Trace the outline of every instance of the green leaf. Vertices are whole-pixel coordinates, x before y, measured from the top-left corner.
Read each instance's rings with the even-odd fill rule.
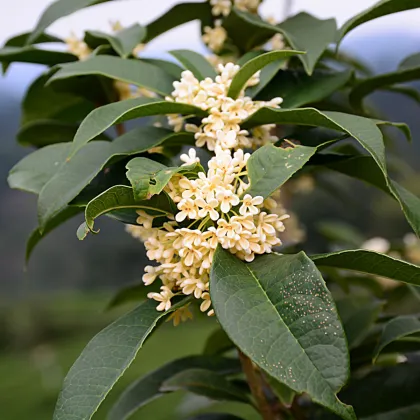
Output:
[[[213,21],[213,17],[211,13],[211,5],[207,2],[189,3],[184,3],[178,4],[173,7],[154,21],[147,25],[147,35],[143,42],[147,43],[151,41],[151,40],[168,31],[178,26],[194,20],[201,20],[202,24],[206,24],[210,25]]]
[[[352,408],[342,404],[335,395],[347,380],[349,360],[344,332],[337,315],[333,300],[318,270],[304,253],[293,255],[265,255],[248,264],[244,263],[228,252],[219,247],[216,251],[213,262],[210,279],[210,294],[217,318],[234,343],[263,370],[298,393],[306,392],[315,401],[328,408],[345,419],[355,419]]]
[[[366,239],[354,226],[338,221],[330,220],[328,221],[322,221],[317,223],[316,226],[317,230],[326,238],[330,241],[334,243],[348,246],[353,247],[360,247]]]
[[[59,92],[50,85],[44,86],[50,76],[47,74],[43,74],[32,83],[25,95],[22,105],[22,115],[21,119],[23,124],[36,120],[45,119],[56,119],[68,122],[74,122],[82,120],[88,113],[94,109],[94,103],[86,100],[78,95],[68,92]]]
[[[282,185],[295,173],[304,166],[315,153],[316,148],[302,146],[298,146],[287,148],[279,148],[270,144],[262,147],[252,154],[247,163],[248,177],[250,182],[250,186],[246,192],[254,196],[258,195],[267,198]]]
[[[352,294],[351,295],[336,299],[337,309],[344,327],[348,343],[349,349],[352,349],[360,345],[369,333],[379,315],[383,305],[382,302],[374,301],[372,300],[371,296],[356,296]]]
[[[131,416],[134,412],[151,401],[164,395],[161,388],[164,381],[183,371],[194,368],[204,368],[220,374],[229,374],[239,372],[241,368],[237,359],[231,359],[212,356],[190,356],[172,361],[164,365],[142,377],[133,383],[123,392],[111,410],[109,414],[108,420],[124,420]]]
[[[180,80],[183,69],[177,64],[169,61],[157,59],[147,58],[143,58],[141,61],[146,62],[161,68],[162,69],[176,80]]]
[[[382,171],[387,179],[387,175],[385,157],[385,149],[381,132],[372,120],[358,116],[336,112],[322,112],[312,108],[290,109],[261,108],[247,119],[243,124],[243,128],[250,128],[268,123],[306,125],[322,127],[344,132],[355,139],[371,154],[375,161]]]
[[[225,352],[234,348],[234,345],[226,333],[223,329],[218,329],[210,335],[206,341],[204,349],[202,354],[209,355],[215,355],[222,354]]]
[[[96,411],[106,396],[133,361],[145,341],[161,319],[171,312],[185,305],[188,300],[184,298],[173,305],[169,311],[163,312],[156,311],[156,302],[149,300],[108,326],[91,340],[70,370],[65,379],[54,413],[53,420],[66,420],[71,418],[90,419]]]
[[[49,181],[41,191],[38,203],[38,211],[41,228],[53,217],[69,204],[94,178],[100,171],[112,162],[127,156],[144,152],[165,142],[171,142],[177,139],[186,141],[194,135],[190,133],[176,133],[166,129],[148,126],[143,126],[129,132],[111,142],[96,141],[88,144],[78,152],[71,159],[67,159],[70,145],[66,144],[64,154],[56,157],[47,155],[44,160],[56,171],[48,171],[49,179],[41,173],[43,182]],[[38,172],[43,170],[41,163],[33,171],[33,165],[23,167],[28,173],[24,179],[38,177]],[[22,167],[14,167],[11,173],[22,172]],[[54,167],[55,162],[62,164]],[[38,163],[36,158],[30,160]],[[12,179],[16,185],[16,178]]]
[[[95,137],[106,130],[113,125],[129,120],[137,118],[156,115],[177,114],[187,115],[192,114],[200,116],[207,115],[201,109],[194,106],[180,103],[163,101],[149,98],[135,98],[106,105],[96,109],[89,114],[79,127],[74,139],[70,157],[72,157],[78,150]]]
[[[90,201],[86,207],[85,212],[86,226],[89,231],[96,233],[100,231],[94,231],[94,220],[102,215],[112,212],[129,209],[134,210],[129,213],[122,213],[122,221],[132,224],[136,224],[136,220],[138,216],[135,211],[140,209],[153,214],[159,217],[164,217],[174,213],[174,205],[171,199],[164,193],[160,196],[155,196],[148,200],[139,201],[134,199],[133,191],[131,187],[120,185],[115,185],[102,193]],[[78,239],[83,240],[88,232],[85,228],[79,227],[83,230],[78,231]]]
[[[328,97],[340,89],[347,84],[352,76],[352,71],[347,71],[335,73],[316,71],[310,76],[302,72],[290,70],[281,70],[276,76],[260,94],[256,99],[264,100],[268,100],[274,97],[283,97],[282,108],[297,108],[318,102]]]
[[[394,72],[380,74],[369,78],[363,79],[360,82],[354,86],[349,95],[349,99],[350,103],[354,109],[361,111],[363,110],[363,102],[364,98],[376,90],[383,89],[396,84],[412,81],[420,79],[420,54],[415,54],[405,59],[400,65],[398,69]]]
[[[60,70],[51,77],[49,83],[59,80],[85,75],[99,75],[122,81],[149,89],[162,95],[168,95],[173,89],[172,84],[174,80],[172,76],[166,73],[165,71],[154,65],[137,59],[125,59],[118,57],[100,55],[81,61],[61,66]]]
[[[375,349],[373,359],[375,362],[379,355],[387,346],[393,342],[401,339],[412,334],[419,333],[420,331],[420,322],[417,317],[411,316],[400,316],[390,320],[384,325],[383,330],[376,348]]]
[[[17,134],[17,139],[18,143],[24,146],[34,146],[38,148],[59,143],[70,142],[72,141],[76,132],[77,132],[78,126],[73,124],[64,123],[54,120],[35,120],[23,126]]]
[[[174,50],[169,53],[174,56],[186,69],[191,71],[198,80],[202,80],[208,77],[212,78],[214,80],[217,75],[216,71],[213,67],[202,55],[190,50]]]
[[[10,188],[18,189],[32,193],[39,194],[42,189],[45,185],[58,171],[61,165],[65,160],[70,150],[71,144],[56,144],[45,147],[30,154],[25,157],[12,168],[9,174],[8,181]]]
[[[378,167],[374,160],[368,156],[356,156],[334,162],[327,162],[324,166],[368,183],[382,190],[397,200],[400,205],[407,220],[418,236],[420,236],[420,199],[416,196],[392,180],[388,184],[382,172]]]
[[[26,253],[25,257],[26,263],[27,265],[33,252],[35,248],[42,239],[49,233],[59,226],[64,223],[78,214],[82,212],[82,209],[75,207],[66,207],[66,208],[49,221],[45,227],[42,234],[38,228],[33,231],[28,239],[26,246]]]
[[[391,257],[387,255],[365,250],[346,250],[333,253],[310,256],[317,266],[326,267],[332,267],[342,269],[355,271],[384,277],[410,284],[416,285],[420,285],[420,267],[410,263]]]
[[[24,33],[14,36],[10,38],[5,42],[4,46],[19,47],[24,47],[27,43],[28,38],[31,34],[29,31],[28,33]],[[53,42],[63,43],[64,41],[60,38],[46,33],[42,33],[31,44],[49,43],[55,43]]]
[[[0,62],[5,63],[19,62],[41,64],[51,66],[61,63],[66,63],[76,61],[77,57],[72,54],[65,52],[42,49],[33,46],[19,47],[11,47],[7,46],[0,49]]]
[[[307,52],[306,54],[298,56],[308,74],[312,74],[315,66],[321,55],[331,43],[335,41],[337,31],[336,28],[336,23],[334,19],[320,20],[306,13],[301,13],[290,18],[278,25],[272,25],[264,21],[256,15],[233,8],[232,12],[225,21],[224,25],[233,41],[238,46],[244,51],[249,51],[254,47],[262,44],[275,34],[280,33],[284,36],[287,42],[294,50]]]
[[[193,368],[181,372],[164,381],[160,389],[164,392],[182,390],[188,391],[214,400],[231,401],[250,403],[249,398],[244,394],[243,390],[237,387],[222,376],[209,370],[201,368]]]
[[[193,172],[195,175],[199,172],[205,172],[201,165],[196,164],[177,167],[168,167],[158,162],[143,157],[139,157],[131,160],[127,165],[127,177],[133,187],[135,199],[142,200],[150,197],[163,191],[164,188],[168,183],[174,174],[178,173],[182,174]]]
[[[417,0],[382,0],[377,3],[354,17],[350,19],[340,28],[339,33],[338,42],[340,42],[345,35],[357,27],[362,24],[370,21],[377,18],[402,11],[414,9],[419,7],[419,4]]]
[[[243,419],[231,414],[225,413],[205,413],[203,414],[199,414],[195,416],[188,419],[189,420],[243,420]]]
[[[107,43],[111,45],[115,52],[123,58],[127,58],[133,53],[133,49],[139,44],[140,44],[146,35],[146,28],[137,23],[113,34],[109,34],[99,31],[86,31],[84,41],[93,49],[97,48]]]
[[[420,405],[418,395],[418,390],[420,386],[420,366],[417,364],[401,364],[392,367],[374,371],[353,382],[341,395],[344,401],[353,404],[359,420],[417,420],[420,412]],[[374,390],[379,392],[372,392]]]
[[[71,14],[83,8],[106,2],[111,0],[73,0],[70,2],[67,0],[57,0],[45,9],[32,33],[27,40],[27,44],[33,44],[42,33],[46,29],[53,23],[57,20],[61,18]]]
[[[304,54],[306,53],[301,51],[285,50],[283,51],[277,50],[262,54],[246,62],[240,69],[233,78],[227,94],[229,96],[234,99],[237,98],[249,79],[257,72],[266,66],[277,60],[286,58],[295,55]]]

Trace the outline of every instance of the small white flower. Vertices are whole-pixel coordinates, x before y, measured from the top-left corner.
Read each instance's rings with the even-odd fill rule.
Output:
[[[217,130],[216,134],[218,143],[223,149],[228,149],[235,148],[237,145],[237,138],[236,140],[237,135],[236,131],[232,130],[226,132],[221,130]]]
[[[389,251],[390,247],[390,243],[387,239],[380,237],[374,237],[364,242],[361,246],[362,249],[373,251],[380,253],[386,253]]]
[[[214,51],[217,52],[222,48],[227,38],[227,33],[225,29],[221,25],[221,21],[215,21],[215,26],[216,27],[212,28],[208,26],[204,27],[204,33],[202,37],[203,42],[208,45],[209,48]]]
[[[185,163],[181,166],[192,165],[196,163],[200,163],[200,159],[201,158],[197,157],[196,151],[194,148],[190,148],[187,154],[181,154],[180,159],[180,160],[184,162]]]
[[[175,219],[177,222],[181,222],[187,218],[192,219],[196,219],[197,217],[197,207],[195,203],[192,199],[188,198],[187,199],[183,199],[179,202],[177,206],[180,211],[176,214]]]
[[[149,285],[153,283],[159,274],[157,267],[151,266],[146,266],[144,270],[145,270],[146,273],[142,276],[142,279],[145,285]]]
[[[264,200],[262,196],[257,196],[253,197],[249,194],[247,194],[243,197],[242,201],[242,205],[239,210],[239,213],[244,216],[249,215],[255,215],[259,213],[259,209],[255,206],[258,206],[262,204]]]
[[[213,16],[224,15],[222,16],[227,16],[229,15],[231,10],[232,4],[230,0],[210,0],[210,3],[212,7],[212,12]]]
[[[159,293],[149,293],[147,296],[152,299],[157,300],[155,301],[162,302],[155,308],[159,311],[166,311],[170,309],[171,307],[171,302],[170,300],[174,295],[170,289],[166,286],[162,286],[161,288],[161,292]]]
[[[228,213],[230,210],[232,206],[234,206],[238,205],[240,201],[239,197],[230,190],[223,190],[225,191],[221,191],[217,192],[216,197],[220,204],[220,208],[223,213]]]

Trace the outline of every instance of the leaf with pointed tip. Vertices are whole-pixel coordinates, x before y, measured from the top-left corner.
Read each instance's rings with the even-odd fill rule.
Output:
[[[266,66],[277,60],[286,58],[295,55],[304,54],[306,53],[302,51],[286,50],[277,50],[262,54],[246,62],[238,71],[233,78],[228,91],[227,95],[234,99],[236,99],[248,81],[253,75]]]
[[[363,79],[353,87],[349,95],[350,104],[357,110],[363,110],[363,101],[365,97],[377,90],[383,89],[396,84],[412,81],[420,79],[420,54],[415,54],[408,57],[400,63],[399,68],[394,72],[380,74],[369,78]]]
[[[287,42],[294,50],[307,52],[306,54],[298,56],[308,74],[312,74],[315,66],[324,51],[327,49],[328,45],[335,41],[337,31],[335,19],[320,20],[306,13],[300,13],[290,18],[278,25],[271,25],[255,15],[234,8],[225,21],[224,25],[233,41],[238,46],[244,51],[248,51],[254,47],[262,44],[275,34],[280,33],[284,36]]]
[[[148,300],[104,329],[92,339],[83,351],[66,376],[54,413],[53,420],[66,420],[70,418],[90,419],[104,399],[132,362],[148,337],[156,327],[159,321],[169,313],[187,304],[188,298],[182,298],[172,305],[169,311],[163,312],[156,311],[156,302]]]
[[[231,401],[250,403],[250,400],[244,392],[222,376],[209,370],[201,368],[191,368],[178,373],[163,382],[160,390],[164,392],[182,390],[188,391],[214,400]]]
[[[392,180],[388,182],[374,160],[369,156],[357,156],[339,160],[332,162],[324,162],[324,166],[354,178],[361,180],[374,186],[389,194],[398,201],[408,222],[411,226],[416,234],[420,237],[420,199],[409,191]]]
[[[376,348],[374,352],[373,359],[375,361],[379,355],[387,346],[393,342],[401,339],[412,334],[419,333],[420,331],[420,322],[417,317],[411,316],[399,316],[388,321],[384,326],[378,343]]]
[[[217,75],[216,71],[210,63],[202,55],[190,50],[173,50],[169,53],[174,56],[186,69],[191,71],[198,80],[203,80],[207,77],[214,79]]]
[[[57,173],[69,152],[71,145],[67,143],[60,143],[47,146],[26,156],[11,169],[8,178],[8,183],[10,188],[17,189],[32,193],[39,194],[42,189],[51,178]]]
[[[337,72],[333,73],[324,71],[315,71],[310,77],[302,71],[288,70],[280,70],[273,80],[267,85],[266,89],[262,90],[256,99],[261,100],[269,100],[274,97],[283,97],[282,108],[297,108],[318,102],[328,97],[345,86],[352,77],[352,71]]]
[[[96,109],[89,114],[81,124],[75,136],[71,152],[70,157],[74,155],[79,149],[85,145],[95,137],[106,130],[113,125],[129,120],[148,116],[172,114],[180,114],[187,115],[192,114],[200,116],[206,116],[205,112],[194,106],[180,103],[163,101],[149,98],[134,98],[106,105]]]
[[[198,172],[205,172],[201,165],[195,164],[177,167],[168,167],[158,162],[143,157],[139,157],[131,160],[127,165],[127,177],[133,188],[135,200],[143,200],[157,194],[161,193],[172,177],[177,173],[183,174],[186,173],[192,173],[197,177]]]
[[[67,0],[57,0],[47,7],[41,16],[36,25],[34,29],[27,40],[27,44],[31,44],[35,42],[40,35],[46,29],[53,23],[57,20],[61,18],[71,14],[83,8],[106,2],[112,0],[71,0],[70,2]]]
[[[14,62],[19,62],[41,64],[51,66],[61,63],[66,63],[74,61],[77,61],[77,57],[72,54],[65,52],[42,49],[33,46],[17,47],[7,46],[0,49],[0,62],[8,64]]]
[[[134,199],[132,188],[124,185],[115,185],[102,193],[89,202],[85,209],[85,213],[86,227],[93,233],[99,232],[94,230],[94,220],[104,214],[122,210],[132,210],[128,213],[122,213],[122,221],[131,224],[136,224],[137,215],[135,210],[143,210],[158,217],[165,217],[175,212],[176,208],[173,202],[168,195],[164,193],[152,197],[151,199],[139,201]],[[85,228],[85,234],[78,233],[79,240],[85,239],[87,232]]]
[[[74,155],[71,159],[67,159],[69,145],[65,143],[67,154],[56,158],[52,157],[47,163],[55,169],[54,173],[49,172],[50,178],[40,194],[38,204],[39,223],[41,228],[72,201],[94,178],[98,173],[110,163],[127,156],[144,152],[163,143],[177,139],[186,141],[194,135],[186,132],[175,133],[166,129],[148,126],[143,126],[129,132],[110,142],[97,141],[90,143]],[[37,177],[37,172],[29,172],[26,176]],[[22,168],[15,167],[11,173],[21,172]],[[60,162],[59,166],[53,166],[53,162]],[[39,171],[44,170],[40,166]],[[49,158],[48,154],[45,159]],[[45,180],[46,176],[41,179]]]
[[[109,413],[108,420],[124,420],[131,416],[134,412],[151,401],[164,395],[164,393],[161,389],[162,384],[168,379],[179,373],[192,368],[204,368],[220,374],[227,374],[238,373],[241,369],[240,364],[237,359],[224,358],[213,356],[190,356],[172,361],[164,365],[140,378],[133,383],[123,392]]]
[[[89,75],[99,75],[118,80],[146,88],[162,95],[168,95],[173,89],[172,85],[174,78],[163,70],[155,65],[136,59],[125,59],[118,57],[103,55],[98,55],[85,60],[60,66],[60,70],[51,77],[48,83],[54,83],[54,81],[75,77]]]
[[[4,45],[5,46],[20,47],[24,47],[26,44],[28,39],[31,34],[30,32],[26,32],[28,33],[23,33],[12,37],[7,40]],[[31,44],[49,43],[61,43],[65,42],[62,39],[50,34],[46,33],[42,33]]]
[[[386,177],[387,175],[385,156],[385,150],[382,133],[378,128],[374,121],[364,117],[336,112],[322,112],[313,108],[287,109],[261,108],[247,119],[243,124],[243,128],[250,128],[268,123],[305,125],[322,127],[339,131],[347,134],[356,140],[371,154],[375,161]]]
[[[295,173],[303,167],[316,152],[316,148],[297,145],[299,146],[287,148],[279,148],[270,144],[262,147],[252,154],[247,163],[247,168],[250,185],[246,192],[254,196],[260,196],[267,198],[280,187]]]
[[[345,35],[358,26],[377,18],[391,14],[420,7],[418,0],[382,0],[350,19],[340,28],[339,32],[339,36],[337,41],[340,42]]]
[[[347,347],[343,329],[339,320],[333,300],[319,272],[309,258],[302,252],[295,255],[282,255],[270,254],[258,257],[251,263],[246,264],[227,251],[219,247],[215,253],[210,276],[210,294],[217,318],[226,332],[235,344],[255,363],[272,376],[298,393],[306,392],[315,401],[328,408],[346,420],[356,420],[352,408],[344,405],[337,399],[336,394],[344,384],[348,378],[349,361]]]
[[[146,26],[147,32],[146,38],[144,40],[145,43],[149,42],[160,35],[178,26],[194,20],[201,20],[202,24],[211,25],[213,21],[213,17],[211,11],[211,5],[206,0],[205,2],[191,3],[184,3],[178,4],[173,7],[154,21],[150,23]]]
[[[416,285],[420,285],[420,267],[410,263],[382,254],[371,251],[358,249],[360,250],[348,250],[325,254],[314,255],[310,257],[318,267],[332,267],[347,270],[355,271],[384,277],[410,284]]]
[[[88,46],[94,49],[104,44],[109,43],[112,47],[122,58],[126,58],[132,55],[134,48],[139,44],[140,44],[146,35],[146,28],[137,23],[113,34],[109,34],[99,31],[86,31],[84,40]]]
[[[42,239],[49,233],[68,220],[72,218],[83,211],[81,208],[73,207],[67,207],[48,222],[44,229],[42,234],[38,228],[33,231],[27,241],[26,248],[26,253],[25,257],[26,263],[27,265],[35,248]]]

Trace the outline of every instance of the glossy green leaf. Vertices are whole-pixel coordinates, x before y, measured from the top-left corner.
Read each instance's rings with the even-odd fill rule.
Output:
[[[166,380],[165,380],[160,389],[164,392],[182,390],[188,391],[214,400],[231,401],[249,403],[250,401],[244,392],[222,376],[210,370],[199,368],[193,368],[178,373]]]
[[[359,420],[416,420],[419,418],[420,406],[418,395],[418,390],[420,386],[420,366],[417,364],[400,364],[395,366],[379,370],[376,370],[361,378],[355,381],[344,391],[340,395],[343,400],[353,405],[357,414]]]
[[[322,267],[332,267],[342,269],[355,271],[384,277],[410,284],[416,285],[420,285],[420,267],[410,263],[391,257],[387,255],[365,250],[345,250],[327,254],[322,254],[311,256],[316,265]]]
[[[28,239],[26,246],[26,252],[25,257],[26,263],[27,265],[33,252],[35,248],[42,239],[49,233],[68,220],[72,218],[78,214],[82,212],[82,209],[75,207],[66,207],[66,208],[49,221],[45,227],[42,234],[38,228],[33,231]]]
[[[123,392],[111,410],[109,414],[108,420],[124,420],[131,416],[134,412],[151,401],[164,395],[161,387],[164,381],[183,371],[194,368],[199,368],[206,369],[221,374],[229,374],[239,372],[241,368],[238,360],[218,357],[214,356],[190,356],[172,361],[164,365],[142,377],[133,383]]]
[[[51,66],[61,63],[66,63],[74,61],[77,61],[77,57],[72,54],[65,52],[42,49],[33,46],[19,47],[12,47],[7,46],[0,49],[0,62],[5,63],[19,62],[41,64]]]
[[[84,41],[93,49],[94,49],[108,42],[112,47],[122,58],[126,58],[132,55],[134,48],[139,44],[140,44],[146,35],[146,28],[137,23],[113,34],[109,34],[99,31],[86,31]]]
[[[369,78],[363,79],[357,84],[354,86],[349,95],[350,104],[357,110],[363,110],[363,101],[365,97],[377,90],[383,89],[396,84],[412,81],[420,79],[420,54],[415,54],[409,57],[408,57],[401,63],[396,71],[377,75]]]
[[[214,80],[217,75],[216,71],[213,67],[207,60],[204,56],[193,51],[189,50],[174,50],[169,53],[174,56],[186,69],[191,71],[198,80],[202,80],[208,77],[212,78]]]
[[[163,191],[164,188],[168,183],[174,174],[178,173],[193,173],[197,177],[197,172],[205,172],[201,165],[196,165],[196,164],[177,167],[168,167],[158,162],[143,157],[139,157],[131,160],[127,165],[127,177],[133,187],[134,197],[138,200],[142,200],[150,197]]]
[[[358,116],[336,112],[322,112],[312,108],[290,109],[261,108],[244,122],[243,128],[249,128],[269,123],[284,124],[306,125],[322,127],[339,131],[347,134],[355,139],[370,153],[386,177],[387,175],[385,157],[385,149],[382,134],[375,122],[369,119]]]
[[[250,187],[245,191],[253,196],[259,195],[267,198],[282,185],[295,173],[305,165],[314,154],[317,148],[302,146],[298,146],[287,148],[282,148],[276,147],[270,144],[262,147],[252,154],[247,163],[248,176],[250,183]]]
[[[344,332],[337,315],[333,300],[318,270],[304,253],[293,255],[265,255],[248,264],[241,261],[227,251],[218,247],[214,256],[210,281],[210,293],[217,318],[233,342],[263,370],[298,393],[305,392],[315,401],[327,407],[344,419],[356,419],[352,408],[341,403],[335,395],[347,380],[349,360]]]
[[[273,97],[283,97],[282,108],[297,108],[318,102],[328,97],[345,86],[353,75],[351,71],[338,72],[334,73],[322,71],[316,71],[310,76],[303,72],[288,70],[281,70],[276,76],[258,96],[257,99],[268,100]]]
[[[29,32],[14,36],[10,38],[5,42],[4,46],[21,47],[25,46],[29,37],[32,34]],[[50,34],[43,33],[38,36],[32,43],[33,44],[48,43],[52,43],[56,42],[61,43],[64,41],[62,39]]]
[[[210,25],[213,21],[213,17],[211,13],[211,7],[208,1],[205,2],[183,3],[178,4],[173,7],[154,21],[147,25],[147,35],[144,41],[146,43],[160,35],[176,27],[194,20],[201,20],[202,24],[206,24]]]
[[[146,62],[161,68],[163,70],[170,75],[176,80],[180,80],[182,71],[184,69],[177,64],[169,61],[159,59],[147,58],[142,58],[142,62]]]
[[[374,19],[391,14],[420,7],[418,0],[382,0],[377,3],[354,17],[350,19],[340,28],[339,33],[338,41],[341,41],[344,36],[352,30],[361,25]]]
[[[33,31],[27,40],[27,44],[32,44],[49,26],[57,20],[61,18],[71,14],[83,8],[91,6],[97,4],[106,2],[111,0],[71,0],[70,2],[67,0],[57,0],[47,7],[41,16],[36,25]]]
[[[47,146],[30,154],[25,157],[12,168],[9,174],[8,181],[10,188],[18,189],[32,193],[39,194],[42,189],[51,178],[57,173],[69,152],[71,144],[55,144]]]
[[[370,296],[359,296],[352,294],[336,299],[335,300],[340,318],[343,324],[350,350],[360,345],[367,336],[375,323],[379,315],[383,305],[383,303],[378,301],[372,300]]]
[[[75,154],[78,150],[95,137],[106,130],[113,125],[129,120],[149,116],[158,115],[175,114],[177,113],[185,115],[193,114],[204,116],[205,112],[194,106],[180,103],[163,101],[147,98],[136,98],[109,104],[96,109],[90,113],[82,123],[79,128],[74,139],[71,156]]]
[[[72,141],[77,130],[77,125],[67,123],[63,123],[55,120],[37,120],[24,125],[17,134],[17,139],[18,143],[24,146],[29,146],[42,147],[54,144],[68,142]]]
[[[106,396],[133,361],[145,341],[161,319],[171,312],[184,305],[189,300],[184,298],[174,304],[168,312],[160,312],[156,310],[156,302],[148,300],[104,329],[91,340],[70,370],[65,379],[64,384],[57,403],[53,418],[54,420],[83,419],[90,419],[96,411]]]
[[[66,143],[64,153],[54,160],[62,163],[62,167],[53,166],[54,157],[46,156],[47,164],[55,169],[54,173],[48,172],[50,182],[43,188],[38,201],[38,213],[41,227],[70,203],[94,178],[100,171],[110,163],[129,155],[140,153],[166,142],[177,139],[186,141],[194,134],[188,133],[175,133],[169,130],[148,126],[144,126],[133,130],[116,139],[112,142],[105,142],[97,141],[90,143],[74,155],[71,159],[67,159],[69,150]],[[29,167],[27,177],[38,177],[37,172],[32,173],[32,167]],[[12,172],[16,172],[15,167]],[[41,179],[45,180],[46,176]]]
[[[315,66],[320,57],[329,45],[335,41],[337,31],[336,28],[336,23],[334,19],[320,20],[306,13],[301,13],[290,18],[278,25],[272,25],[266,22],[257,16],[234,8],[224,23],[224,25],[227,29],[230,37],[233,38],[234,43],[244,51],[248,51],[254,47],[262,44],[275,34],[280,33],[284,36],[287,42],[294,50],[307,52],[306,54],[298,56],[308,74],[312,74]]]
[[[207,339],[204,347],[203,354],[208,355],[215,355],[222,354],[227,351],[235,347],[233,343],[223,329],[218,329],[212,333]]]
[[[420,322],[417,317],[411,316],[400,316],[390,320],[384,325],[383,330],[376,348],[375,349],[373,359],[376,360],[379,355],[387,346],[393,342],[401,339],[412,334],[419,333],[420,331]]]
[[[400,205],[407,220],[418,236],[420,236],[420,199],[416,196],[394,181],[387,182],[382,172],[372,158],[368,156],[359,156],[332,162],[325,162],[326,167],[368,183],[382,190],[397,200]]]
[[[82,120],[88,113],[94,109],[94,103],[87,100],[75,94],[68,92],[59,92],[50,85],[45,87],[45,84],[49,78],[49,74],[43,74],[33,82],[26,93],[22,103],[22,115],[21,120],[23,125],[34,120],[55,119],[67,122],[74,122]]]
[[[115,185],[102,193],[90,201],[86,207],[85,212],[86,227],[80,227],[77,234],[79,240],[83,240],[89,231],[96,233],[99,231],[94,231],[94,223],[95,219],[105,214],[117,211],[131,209],[132,216],[125,214],[123,221],[132,224],[136,224],[137,215],[135,210],[143,210],[151,212],[159,217],[166,217],[174,212],[173,203],[169,197],[163,193],[162,196],[154,196],[153,199],[140,201],[134,199],[132,188],[124,185]],[[167,204],[163,207],[164,201],[165,199]]]
[[[229,96],[234,99],[236,99],[250,78],[257,72],[266,66],[270,64],[275,61],[289,57],[294,55],[305,54],[305,53],[301,51],[287,50],[282,51],[280,50],[276,50],[262,54],[246,62],[235,75],[233,78],[227,94]]]
[[[154,65],[137,59],[125,59],[118,57],[99,55],[86,60],[61,66],[60,70],[51,77],[49,83],[53,83],[54,81],[74,77],[85,75],[99,75],[122,81],[149,89],[162,95],[168,95],[173,89],[172,84],[174,80],[172,76],[166,73],[165,71]]]

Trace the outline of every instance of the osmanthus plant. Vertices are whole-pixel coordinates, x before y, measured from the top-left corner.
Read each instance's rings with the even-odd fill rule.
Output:
[[[216,400],[233,401],[252,406],[262,419],[417,419],[420,408],[417,391],[420,380],[420,365],[412,353],[420,350],[418,310],[420,267],[407,261],[419,262],[419,246],[415,235],[407,237],[403,248],[390,250],[381,239],[369,240],[342,226],[323,226],[333,249],[337,242],[350,246],[333,253],[308,255],[288,245],[296,241],[296,215],[289,216],[281,194],[292,184],[322,172],[334,171],[373,185],[396,200],[416,236],[420,233],[420,200],[388,176],[383,127],[392,125],[410,137],[408,126],[381,120],[374,110],[364,108],[363,98],[379,88],[415,96],[419,93],[400,83],[420,79],[420,55],[409,56],[394,73],[372,75],[367,66],[339,51],[340,42],[347,33],[374,18],[420,6],[419,0],[383,0],[337,28],[334,19],[320,20],[304,12],[278,23],[259,17],[260,0],[218,0],[178,4],[150,24],[122,27],[117,21],[108,33],[89,29],[82,40],[74,36],[64,41],[45,32],[54,21],[78,10],[107,0],[59,0],[46,9],[33,31],[10,39],[0,51],[4,71],[15,61],[44,64],[49,68],[31,84],[23,101],[19,143],[36,149],[13,167],[8,180],[11,187],[38,194],[38,227],[28,239],[27,260],[40,240],[59,225],[84,213],[84,220],[77,233],[80,240],[95,232],[94,221],[103,214],[125,224],[127,231],[144,242],[150,264],[144,269],[143,282],[119,293],[112,304],[138,299],[140,305],[95,336],[67,374],[54,414],[54,420],[90,419],[154,330],[168,317],[176,325],[203,311],[220,327],[207,341],[203,354],[172,361],[140,378],[123,392],[108,415],[111,420],[125,419],[152,400],[180,389]],[[208,58],[189,50],[171,51],[173,61],[146,58],[143,48],[154,38],[193,19],[201,21],[201,38],[210,50]],[[239,419],[234,413],[190,413],[192,419]],[[142,123],[133,128],[123,124],[131,119]],[[43,43],[64,44],[54,49]],[[408,310],[407,299],[415,302]]]

